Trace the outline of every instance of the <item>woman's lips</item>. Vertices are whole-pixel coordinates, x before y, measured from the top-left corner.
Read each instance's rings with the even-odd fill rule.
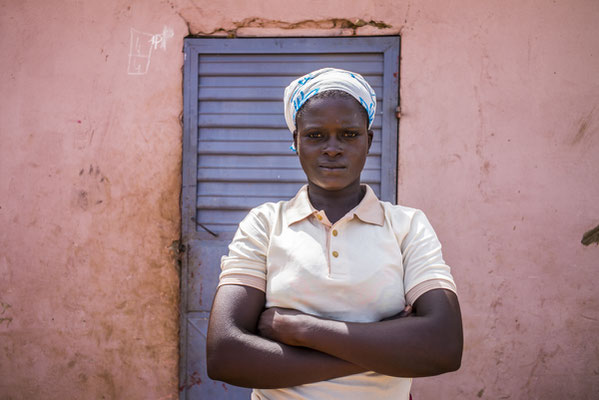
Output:
[[[327,170],[338,170],[345,169],[345,166],[341,165],[328,165],[324,164],[326,165],[322,165],[318,166],[322,169]]]

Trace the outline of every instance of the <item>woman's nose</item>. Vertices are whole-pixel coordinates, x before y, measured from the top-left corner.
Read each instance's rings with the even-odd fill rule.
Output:
[[[334,156],[340,154],[342,151],[342,145],[340,141],[333,135],[326,141],[323,150],[323,152],[329,156]]]

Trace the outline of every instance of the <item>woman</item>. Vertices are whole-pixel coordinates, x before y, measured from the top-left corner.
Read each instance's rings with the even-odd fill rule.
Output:
[[[369,186],[360,184],[360,177],[373,137],[371,129],[376,107],[374,91],[359,74],[326,67],[296,80],[285,89],[285,117],[293,136],[293,143],[308,182],[291,201],[264,204],[252,210],[241,223],[221,266],[223,270],[211,313],[207,343],[208,372],[211,378],[254,389],[251,399],[408,399],[412,377],[428,376],[456,370],[460,366],[462,350],[462,330],[459,306],[452,277],[442,258],[440,243],[422,211],[379,201]]]

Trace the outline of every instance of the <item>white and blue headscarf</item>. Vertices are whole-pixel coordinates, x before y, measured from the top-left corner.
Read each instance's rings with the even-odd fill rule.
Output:
[[[306,101],[318,93],[330,90],[338,90],[346,92],[354,97],[366,110],[368,114],[368,128],[371,128],[375,116],[376,106],[376,95],[374,91],[364,78],[359,74],[344,70],[333,68],[323,68],[303,76],[295,80],[285,89],[284,96],[284,106],[286,123],[292,133],[296,130],[295,118],[297,113]]]

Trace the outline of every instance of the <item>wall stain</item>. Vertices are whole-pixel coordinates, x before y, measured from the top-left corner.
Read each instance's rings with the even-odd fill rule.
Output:
[[[570,145],[575,145],[579,143],[585,136],[588,131],[589,126],[594,112],[597,107],[596,105],[588,114],[580,119],[580,125],[576,134],[572,140]]]
[[[484,149],[487,144],[487,140],[488,136],[485,136],[486,126],[485,114],[483,108],[483,104],[479,92],[479,88],[475,85],[473,88],[474,96],[476,103],[476,112],[478,116],[478,127],[476,137],[475,153],[479,160],[480,164],[479,171],[479,179],[477,185],[478,190],[485,202],[489,202],[492,196],[490,196],[488,188],[488,180],[492,167],[491,163],[485,158]],[[483,73],[482,70],[480,80],[484,81]],[[494,136],[493,132],[490,136]]]
[[[181,392],[186,389],[189,389],[195,385],[201,385],[202,381],[200,377],[200,374],[196,371],[194,371],[188,378],[188,383],[185,384],[179,387],[179,391]]]
[[[0,315],[4,315],[9,308],[12,308],[11,304],[5,303],[0,301],[0,306],[1,310],[0,311]],[[6,328],[9,328],[11,323],[12,323],[13,319],[12,317],[6,317],[2,316],[1,318],[0,316],[0,325],[5,322],[6,322]]]
[[[6,311],[7,309],[12,307],[11,304],[5,303],[1,301],[0,302],[0,306],[1,310],[0,311],[0,315],[3,315]]]
[[[89,202],[88,199],[88,194],[85,190],[80,190],[77,197],[77,205],[84,211],[88,209]]]
[[[481,169],[484,174],[487,175],[490,173],[491,166],[489,161],[484,161],[482,168],[483,169]]]
[[[577,143],[583,138],[588,126],[588,124],[586,120],[582,120],[581,124],[577,133],[572,142],[573,145]]]
[[[598,244],[599,244],[599,225],[596,226],[596,227],[584,233],[581,242],[583,245],[588,246],[593,243]]]
[[[190,37],[217,36],[225,36],[231,38],[237,37],[238,30],[242,28],[276,28],[285,30],[304,29],[352,29],[352,35],[357,35],[357,29],[362,27],[369,26],[379,29],[388,29],[393,26],[381,21],[371,20],[367,21],[359,18],[353,21],[345,18],[334,18],[319,20],[304,20],[297,22],[288,22],[255,17],[246,18],[240,21],[234,21],[232,28],[218,28],[211,31],[192,31],[191,22],[179,12],[176,12],[186,23]]]
[[[531,365],[532,365],[526,384],[524,385],[524,389],[526,389],[527,399],[533,397],[530,392],[532,388],[531,389],[531,384],[534,377],[537,376],[536,371],[540,365],[542,369],[546,370],[548,361],[550,361],[558,354],[563,350],[561,348],[558,344],[557,347],[551,352],[546,351],[544,347],[541,347],[538,352],[537,356],[535,360]],[[546,371],[542,371],[544,372],[538,375],[542,375]]]
[[[97,377],[101,379],[105,384],[105,389],[109,390],[108,391],[108,398],[111,399],[116,399],[117,397],[117,393],[116,388],[112,374],[106,371],[101,373],[97,374]],[[107,398],[104,396],[102,396],[102,398]]]
[[[111,201],[110,181],[101,171],[98,165],[89,164],[89,168],[81,168],[78,173],[81,180],[74,197],[74,203],[76,207],[84,211],[88,211],[92,207]]]
[[[103,336],[104,341],[109,341],[114,331],[112,324],[104,322],[100,322],[100,324],[103,330],[104,338]]]
[[[182,260],[183,254],[186,250],[185,246],[182,242],[182,240],[174,240],[168,248],[170,257],[173,264],[177,271],[177,273],[179,276],[182,268]]]

